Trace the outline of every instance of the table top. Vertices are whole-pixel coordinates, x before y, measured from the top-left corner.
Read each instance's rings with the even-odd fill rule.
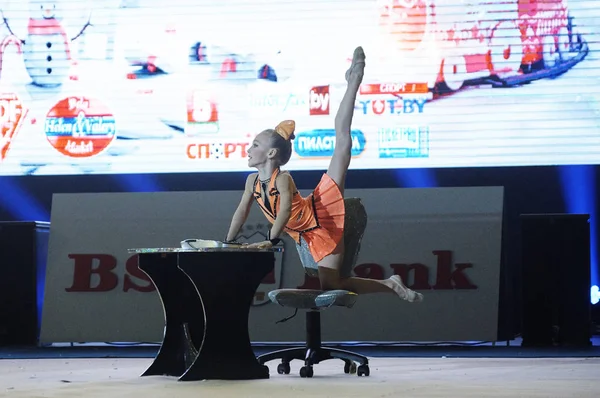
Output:
[[[280,247],[275,247],[262,249],[250,248],[245,248],[242,246],[232,246],[228,247],[208,247],[196,249],[170,248],[136,248],[128,249],[128,253],[136,253],[140,254],[149,253],[192,253],[215,252],[282,252],[284,248]]]

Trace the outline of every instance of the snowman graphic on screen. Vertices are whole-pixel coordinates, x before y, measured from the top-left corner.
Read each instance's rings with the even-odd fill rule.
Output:
[[[29,20],[27,28],[27,37],[21,41],[25,67],[34,85],[41,87],[57,87],[63,84],[69,75],[72,63],[70,44],[80,36],[90,24],[89,20],[74,38],[69,38],[61,20],[59,2],[55,1],[29,0]]]

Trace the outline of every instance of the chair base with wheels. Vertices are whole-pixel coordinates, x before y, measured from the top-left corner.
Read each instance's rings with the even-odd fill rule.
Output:
[[[269,297],[271,301],[282,306],[306,310],[306,346],[296,347],[276,351],[259,356],[257,361],[261,364],[277,359],[282,359],[277,368],[278,374],[290,374],[290,361],[295,360],[304,360],[304,365],[300,370],[300,377],[310,377],[314,375],[313,366],[325,360],[338,359],[344,361],[344,372],[348,374],[356,374],[360,376],[370,376],[368,357],[350,351],[329,347],[323,347],[321,340],[321,311],[332,306],[340,306],[352,309],[359,295],[349,291],[341,290],[280,289],[269,292]],[[344,261],[341,271],[341,276],[350,276],[351,271],[356,263],[362,237],[366,228],[367,216],[362,202],[357,198],[347,198],[345,201],[346,213],[344,231],[344,240],[345,246]],[[312,258],[304,241],[297,247],[306,273],[310,276],[318,276],[318,266]]]
[[[269,293],[271,300],[275,297],[282,302],[293,300],[298,308],[298,298],[303,297],[312,307],[306,313],[306,347],[295,347],[276,351],[259,356],[258,361],[262,364],[275,359],[282,359],[277,368],[278,374],[290,374],[290,361],[295,360],[304,360],[304,365],[300,370],[300,377],[313,377],[313,366],[325,360],[338,359],[344,361],[344,372],[348,374],[356,374],[360,376],[369,376],[370,372],[367,357],[350,351],[329,347],[323,347],[321,343],[321,327],[320,310],[333,305],[345,306],[350,308],[356,300],[357,295],[351,292],[340,290],[329,291],[290,289],[281,289]]]

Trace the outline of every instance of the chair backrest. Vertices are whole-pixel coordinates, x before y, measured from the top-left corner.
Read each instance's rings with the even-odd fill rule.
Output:
[[[344,198],[345,206],[344,242],[345,248],[343,263],[340,271],[341,277],[350,277],[353,269],[357,261],[361,243],[367,224],[367,215],[366,210],[360,198]]]
[[[349,277],[356,263],[360,249],[360,245],[367,225],[367,214],[360,198],[344,198],[345,205],[344,238],[345,249],[342,266],[340,272],[341,277]],[[301,244],[296,246],[298,251],[301,262],[307,275],[314,277],[318,277],[318,264],[314,261],[306,242],[303,238]]]

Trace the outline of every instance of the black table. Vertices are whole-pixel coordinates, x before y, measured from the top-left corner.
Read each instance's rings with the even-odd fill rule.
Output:
[[[152,364],[141,376],[166,375],[179,377],[180,381],[211,379],[244,380],[269,378],[269,369],[258,362],[251,346],[248,329],[248,316],[255,293],[262,280],[274,269],[275,253],[282,248],[274,248],[262,250],[231,248],[207,248],[196,250],[165,248],[150,249],[130,249],[130,253],[138,253],[138,267],[150,277],[160,296],[165,316],[165,326],[162,344]]]

